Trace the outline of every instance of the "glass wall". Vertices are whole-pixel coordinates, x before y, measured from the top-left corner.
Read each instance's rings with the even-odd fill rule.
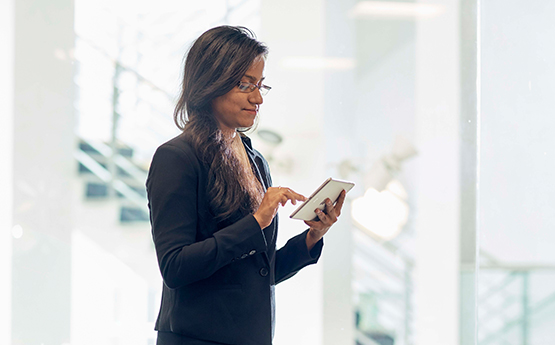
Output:
[[[268,159],[275,185],[287,186],[308,196],[327,176],[354,181],[339,222],[327,233],[321,261],[276,287],[276,345],[295,344],[311,345],[548,344],[555,335],[550,327],[555,306],[552,243],[554,192],[549,177],[554,164],[550,133],[555,123],[550,113],[554,47],[548,45],[555,6],[546,0],[524,5],[520,2],[447,0],[436,1],[240,0],[138,2],[67,0],[22,0],[3,2],[4,26],[2,84],[12,101],[2,105],[1,134],[2,184],[2,227],[0,320],[6,320],[2,340],[15,345],[155,344],[154,322],[158,311],[162,283],[151,238],[144,183],[154,149],[179,133],[171,116],[179,90],[183,57],[193,40],[210,27],[225,24],[249,26],[270,49],[265,74],[272,91],[264,98],[257,130],[249,133],[254,145]],[[305,228],[304,223],[289,219],[293,205],[281,208],[278,247]]]

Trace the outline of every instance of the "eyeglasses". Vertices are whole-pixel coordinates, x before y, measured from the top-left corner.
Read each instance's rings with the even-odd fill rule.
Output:
[[[238,87],[241,92],[249,93],[253,91],[257,88],[259,89],[261,95],[264,96],[271,90],[271,87],[263,84],[258,85],[248,82],[244,82],[240,81],[238,84]]]

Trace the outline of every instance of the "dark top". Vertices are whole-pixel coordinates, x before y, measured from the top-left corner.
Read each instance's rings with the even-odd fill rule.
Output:
[[[306,246],[306,231],[290,239],[285,246],[276,251],[278,219],[277,215],[267,228],[261,229],[253,215],[234,215],[234,221],[218,225],[209,206],[207,190],[208,167],[200,161],[183,133],[159,147],[154,155],[146,184],[148,197],[153,238],[163,282],[162,301],[155,329],[159,331],[158,344],[210,344],[271,345],[274,323],[274,285],[292,276],[304,266],[318,262],[324,241],[319,241],[309,253]],[[253,149],[249,138],[243,136],[242,140],[255,174],[265,189],[272,185],[267,163],[260,153]]]

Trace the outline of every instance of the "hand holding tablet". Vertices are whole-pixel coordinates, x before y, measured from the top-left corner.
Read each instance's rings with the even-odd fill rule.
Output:
[[[315,192],[290,215],[290,218],[308,221],[318,219],[318,217],[314,211],[317,209],[323,210],[325,207],[325,201],[328,197],[334,204],[340,194],[344,190],[347,192],[351,190],[354,186],[354,182],[345,181],[329,178],[315,191]]]

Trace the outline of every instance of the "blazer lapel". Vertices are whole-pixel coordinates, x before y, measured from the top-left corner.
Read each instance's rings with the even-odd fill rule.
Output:
[[[268,172],[264,170],[264,168],[262,164],[258,162],[255,151],[253,150],[251,145],[250,138],[243,136],[241,138],[251,165],[256,176],[259,181],[262,185],[265,191],[270,187],[267,178]],[[275,233],[274,226],[269,226],[263,230],[267,241],[267,246],[273,245]],[[270,266],[270,261],[267,252],[263,252],[263,256],[268,267]]]

